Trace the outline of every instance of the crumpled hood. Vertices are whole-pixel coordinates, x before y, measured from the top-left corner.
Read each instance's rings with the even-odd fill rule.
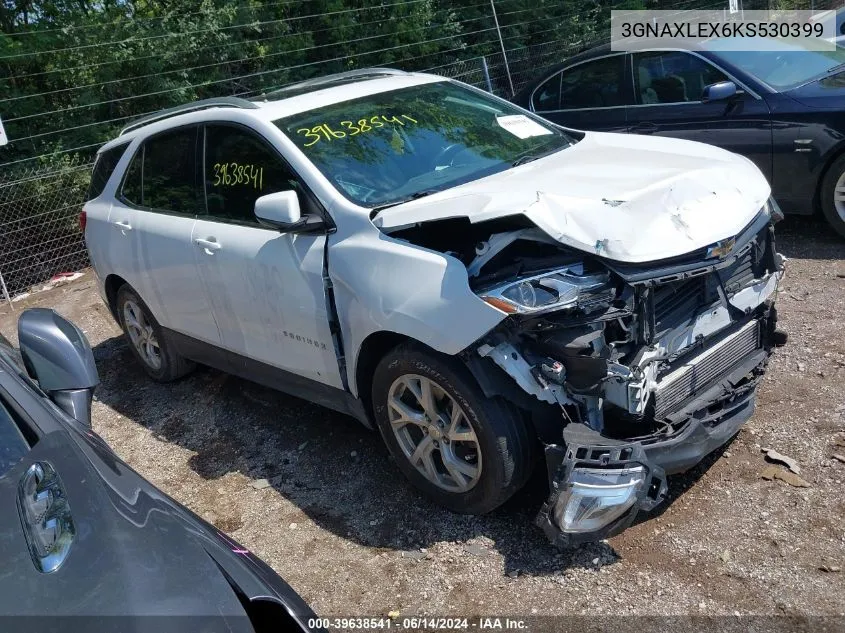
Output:
[[[682,255],[738,234],[759,212],[770,195],[770,187],[758,168],[746,158],[706,144],[667,138],[601,133],[586,133],[582,141],[570,148],[510,170],[382,211],[373,222],[386,233],[421,222],[465,216],[473,223],[523,213],[548,235],[568,246],[621,262],[640,263]]]

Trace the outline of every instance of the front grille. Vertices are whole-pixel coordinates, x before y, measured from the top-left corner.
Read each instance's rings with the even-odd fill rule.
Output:
[[[752,242],[733,264],[720,272],[721,277],[724,281],[725,289],[728,295],[732,295],[742,289],[754,279],[764,273],[760,265],[760,258],[762,251],[762,247],[766,244],[765,239],[768,235],[762,234],[757,238],[760,240],[760,247]]]
[[[654,311],[655,337],[659,339],[664,334],[680,324],[687,324],[699,312],[701,307],[707,304],[707,281],[705,277],[699,277],[688,280],[672,282],[657,287],[654,292]]]
[[[767,229],[763,229],[757,237],[758,243],[749,241],[732,264],[720,270],[687,279],[668,282],[656,286],[653,291],[654,339],[659,340],[675,340],[694,320],[701,313],[720,301],[719,287],[721,278],[726,293],[729,297],[749,285],[752,280],[758,279],[767,272],[761,264],[761,255],[767,243]],[[676,349],[670,349],[669,353],[675,353]]]
[[[675,408],[691,396],[700,391],[760,347],[759,322],[755,320],[747,324],[733,334],[717,343],[658,381],[655,396],[655,417],[659,417]]]

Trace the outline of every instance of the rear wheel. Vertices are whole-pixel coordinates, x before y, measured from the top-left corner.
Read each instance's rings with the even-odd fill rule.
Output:
[[[152,315],[147,306],[127,283],[119,289],[116,299],[116,310],[120,324],[129,343],[133,354],[143,367],[146,373],[154,380],[160,382],[167,382],[175,380],[185,375],[194,369],[194,363],[179,355],[164,335],[161,327]]]
[[[830,167],[824,179],[821,190],[821,204],[823,212],[828,222],[840,236],[845,237],[845,155],[838,158]]]
[[[450,510],[470,514],[483,514],[499,506],[521,488],[527,479],[532,465],[532,443],[524,421],[516,410],[503,400],[486,398],[465,367],[454,359],[412,344],[404,344],[389,352],[376,369],[373,382],[373,401],[376,420],[383,438],[405,476],[426,495]]]

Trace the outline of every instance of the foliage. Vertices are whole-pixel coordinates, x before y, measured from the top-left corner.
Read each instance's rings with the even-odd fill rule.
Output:
[[[508,92],[501,51],[504,44],[516,85],[528,79],[544,65],[559,62],[569,54],[607,36],[611,8],[690,8],[689,0],[494,0],[502,39],[496,33],[491,0],[192,0],[0,0],[0,114],[12,143],[0,149],[0,165],[66,151],[88,161],[98,145],[114,136],[129,119],[186,101],[220,95],[253,96],[297,80],[359,67],[387,65],[413,70],[433,68],[446,73],[461,60],[480,84],[480,56],[487,56],[496,90]],[[695,6],[724,6],[725,1],[701,0]],[[805,0],[773,0],[779,3]]]

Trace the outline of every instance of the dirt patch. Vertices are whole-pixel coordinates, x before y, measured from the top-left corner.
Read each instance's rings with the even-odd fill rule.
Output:
[[[102,380],[94,406],[94,427],[122,458],[163,490],[259,554],[298,590],[320,615],[378,615],[397,609],[403,614],[465,615],[494,613],[519,615],[590,614],[708,615],[727,614],[809,615],[842,613],[845,574],[822,570],[845,566],[845,464],[831,458],[845,429],[845,245],[823,224],[804,218],[791,218],[778,227],[779,249],[790,259],[778,303],[782,326],[790,335],[789,345],[774,356],[760,393],[756,414],[733,442],[690,473],[671,479],[671,503],[618,537],[569,552],[555,551],[533,525],[534,513],[544,494],[542,477],[535,477],[518,497],[489,516],[457,516],[429,504],[404,482],[377,436],[350,418],[206,368],[173,385],[151,383],[137,366],[97,294],[92,274],[15,304],[16,310],[35,305],[53,307],[81,326],[93,344]],[[809,489],[759,477],[765,465],[761,447],[772,448],[797,460]],[[0,307],[0,331],[13,339],[16,317],[7,306]],[[266,478],[269,487],[251,485]]]

